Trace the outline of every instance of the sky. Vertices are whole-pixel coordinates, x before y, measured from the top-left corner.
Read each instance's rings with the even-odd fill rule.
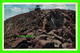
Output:
[[[76,5],[74,4],[4,4],[4,21],[9,18],[19,14],[26,13],[30,11],[33,11],[35,9],[36,5],[40,5],[40,8],[43,9],[67,9],[68,11],[68,9],[76,11]]]

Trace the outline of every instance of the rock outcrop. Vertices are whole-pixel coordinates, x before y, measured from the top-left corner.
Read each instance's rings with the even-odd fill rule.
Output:
[[[36,49],[41,48],[54,48],[52,49],[56,48],[60,48],[64,49],[66,48],[71,49],[76,48],[76,43],[75,39],[76,37],[75,28],[76,30],[75,25],[75,17],[76,19],[75,11],[71,10],[57,9],[45,9],[47,10],[32,11],[31,11],[27,13],[17,15],[8,19],[4,21],[4,48],[27,48],[25,49],[31,48],[29,49],[33,48],[31,49],[38,48]],[[19,35],[25,35],[23,36],[28,35],[34,35],[34,37],[26,37],[22,38],[24,37],[19,37]]]

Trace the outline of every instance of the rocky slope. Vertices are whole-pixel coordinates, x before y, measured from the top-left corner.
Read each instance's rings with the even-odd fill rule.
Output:
[[[76,19],[75,15],[76,17],[75,13],[76,15],[75,11],[71,10],[57,9],[45,9],[47,10],[32,11],[31,11],[27,13],[17,15],[8,19],[4,21],[4,48],[27,48],[25,49],[33,48],[31,49],[36,48],[54,48],[52,49],[57,48],[62,48],[62,49],[66,48],[71,49],[75,48],[76,43],[75,38],[76,38],[75,31],[75,17]],[[19,35],[25,35],[23,36],[28,35],[33,35],[36,37],[19,37]]]

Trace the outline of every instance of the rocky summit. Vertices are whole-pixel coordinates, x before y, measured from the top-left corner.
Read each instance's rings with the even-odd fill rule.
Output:
[[[4,21],[4,48],[8,48],[6,49],[13,48],[19,48],[20,50],[20,48],[24,49],[22,48],[29,49],[33,49],[37,48],[37,49],[41,48],[39,49],[43,48],[41,49],[45,48],[49,48],[47,49],[51,48],[56,49],[54,48],[58,49],[57,48],[64,49],[68,48],[66,49],[72,49],[76,48],[76,35],[75,31],[76,23],[75,24],[76,20],[75,22],[76,15],[75,11],[71,10],[59,9],[46,9],[44,10],[36,10],[21,14],[15,16],[8,19]],[[30,35],[34,35],[34,37],[19,37],[19,35],[24,35],[22,36],[28,35],[26,36]]]

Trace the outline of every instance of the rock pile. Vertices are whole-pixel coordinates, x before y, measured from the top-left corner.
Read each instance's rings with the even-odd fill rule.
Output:
[[[26,13],[18,15],[15,16],[4,21],[4,48],[27,48],[25,49],[29,48],[27,49],[31,48],[29,49],[38,48],[54,48],[52,49],[57,48],[66,48],[70,49],[75,48],[76,43],[75,38],[76,38],[75,31],[75,18],[76,14],[75,16],[75,11],[70,10],[54,9],[47,9],[45,10],[33,11]],[[19,37],[19,35],[25,35],[23,36],[28,35],[33,35],[36,37]]]

